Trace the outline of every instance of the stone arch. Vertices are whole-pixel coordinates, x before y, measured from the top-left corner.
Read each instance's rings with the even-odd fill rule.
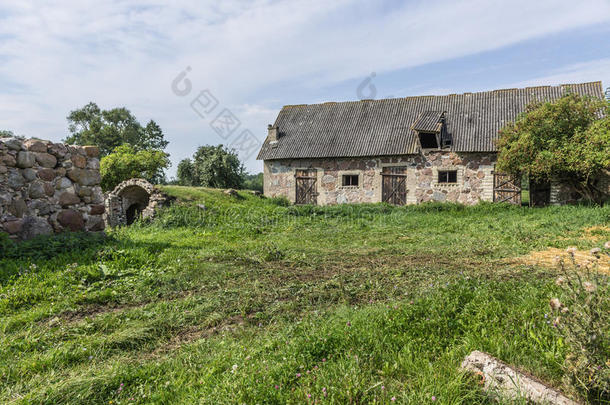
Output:
[[[140,217],[148,205],[150,200],[150,193],[145,189],[137,185],[131,185],[121,190],[119,195],[121,198],[122,204],[122,208],[125,213],[126,224],[130,225],[139,217]]]
[[[106,200],[106,226],[130,225],[139,218],[153,218],[157,206],[167,204],[168,198],[149,182],[143,179],[137,178],[133,178],[125,181],[116,186],[114,190],[107,195]]]

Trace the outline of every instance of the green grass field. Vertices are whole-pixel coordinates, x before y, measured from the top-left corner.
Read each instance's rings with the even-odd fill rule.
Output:
[[[262,199],[245,192],[234,198],[212,190],[176,187],[164,188],[180,200],[151,223],[113,230],[101,235],[64,235],[16,244],[0,238],[0,403],[125,404],[137,403],[415,403],[492,403],[473,378],[458,371],[461,359],[474,349],[486,351],[562,390],[562,365],[568,349],[545,318],[550,298],[556,295],[555,270],[512,264],[505,259],[552,247],[600,248],[609,237],[610,207],[551,207],[540,209],[483,204],[471,208],[451,204],[393,207],[381,204],[331,207],[287,206],[283,200]],[[583,238],[584,229],[598,225],[598,238]]]

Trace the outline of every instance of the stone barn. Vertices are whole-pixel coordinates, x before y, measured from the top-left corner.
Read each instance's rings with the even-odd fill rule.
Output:
[[[268,133],[257,158],[264,161],[264,194],[269,197],[284,196],[296,204],[329,204],[386,202],[397,205],[413,204],[430,201],[445,201],[469,204],[485,201],[521,203],[520,180],[494,172],[497,155],[496,144],[499,130],[523,111],[531,101],[556,101],[568,91],[603,98],[602,82],[556,86],[543,86],[438,96],[425,96],[349,102],[332,102],[308,105],[289,105],[282,108],[274,124],[269,126]],[[532,204],[561,203],[579,199],[559,184],[532,184]]]

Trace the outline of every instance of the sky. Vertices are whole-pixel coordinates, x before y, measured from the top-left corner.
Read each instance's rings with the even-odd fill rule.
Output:
[[[374,0],[245,0],[199,1],[113,0],[17,1],[0,0],[0,128],[25,136],[60,141],[69,134],[66,115],[92,101],[104,109],[126,107],[144,124],[152,118],[161,126],[169,143],[167,150],[173,163],[167,174],[174,177],[178,161],[191,156],[198,146],[224,144],[236,150],[250,173],[262,172],[262,162],[255,160],[259,146],[283,105],[484,91],[493,89],[601,81],[605,89],[610,87],[610,0],[461,0]]]

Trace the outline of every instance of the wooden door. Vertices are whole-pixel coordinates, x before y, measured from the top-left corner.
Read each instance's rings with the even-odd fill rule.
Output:
[[[515,176],[497,173],[494,173],[493,202],[506,202],[517,205],[521,205],[521,195],[520,178]]]
[[[406,186],[407,172],[407,166],[395,166],[393,167],[384,167],[382,170],[382,201],[395,205],[405,205],[407,192]]]
[[[317,190],[316,192],[317,174],[316,169],[306,169],[302,170],[297,170],[295,176],[296,191],[295,204],[317,204]]]

